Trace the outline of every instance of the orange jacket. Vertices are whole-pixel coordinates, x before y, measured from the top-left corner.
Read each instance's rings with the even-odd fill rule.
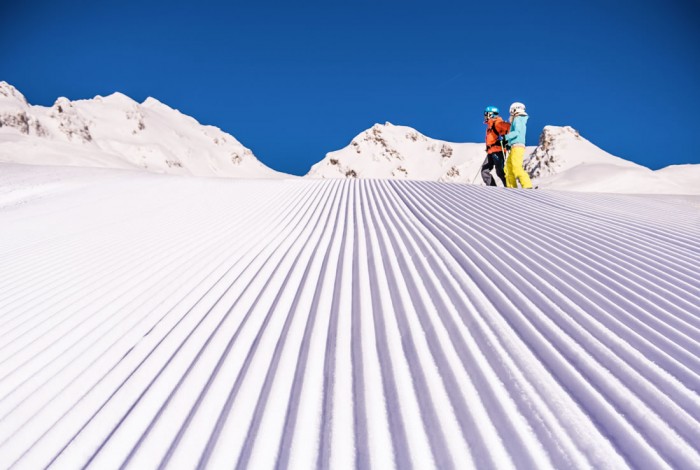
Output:
[[[510,123],[506,122],[500,117],[496,116],[486,122],[487,126],[486,135],[486,140],[487,154],[503,151],[499,142],[499,137],[509,132],[511,127]]]

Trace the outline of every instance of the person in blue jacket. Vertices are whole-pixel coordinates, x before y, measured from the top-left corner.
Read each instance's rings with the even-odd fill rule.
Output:
[[[505,170],[506,186],[510,188],[518,188],[517,182],[519,181],[522,188],[532,188],[532,184],[528,174],[523,167],[523,163],[525,148],[526,129],[528,116],[525,110],[525,105],[516,101],[510,107],[510,119],[511,125],[510,132],[505,135],[506,140],[510,146],[511,150],[505,164]]]

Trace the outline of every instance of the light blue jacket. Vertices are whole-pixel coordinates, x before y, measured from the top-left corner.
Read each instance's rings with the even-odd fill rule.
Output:
[[[517,115],[513,120],[510,132],[504,136],[509,145],[525,145],[527,120],[528,120],[529,116],[525,115]]]

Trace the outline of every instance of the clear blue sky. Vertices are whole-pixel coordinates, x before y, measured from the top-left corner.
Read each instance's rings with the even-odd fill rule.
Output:
[[[562,0],[558,2],[518,1],[356,1],[246,2],[118,1],[26,1],[4,2],[0,19],[0,78],[18,87],[32,104],[51,105],[58,96],[79,99],[120,91],[139,101],[152,96],[206,124],[217,125],[249,147],[267,165],[284,172],[303,174],[329,151],[345,147],[354,136],[379,121],[411,126],[430,137],[459,142],[480,142],[483,138],[482,110],[489,103],[506,109],[512,101],[524,101],[531,116],[527,143],[534,145],[544,124],[570,125],[607,151],[655,169],[675,163],[700,163],[697,132],[700,103],[700,5],[697,1]]]

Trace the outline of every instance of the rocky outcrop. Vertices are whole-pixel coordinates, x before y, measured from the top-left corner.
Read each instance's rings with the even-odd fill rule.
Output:
[[[539,143],[526,164],[525,169],[531,176],[536,178],[550,175],[556,173],[561,167],[560,159],[565,154],[559,150],[560,143],[568,139],[581,139],[579,132],[575,129],[569,126],[560,127],[554,126],[545,126],[540,136]]]

